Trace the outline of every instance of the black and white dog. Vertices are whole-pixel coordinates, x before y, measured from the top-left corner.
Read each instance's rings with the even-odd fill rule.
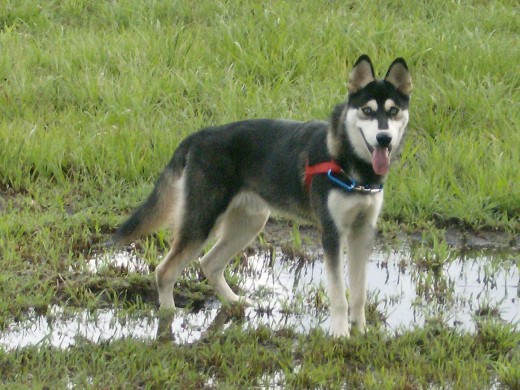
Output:
[[[383,81],[376,79],[369,56],[363,55],[355,63],[348,82],[348,101],[335,107],[329,122],[318,121],[304,122],[266,119],[248,120],[205,129],[191,135],[181,142],[148,198],[118,230],[113,240],[115,245],[122,245],[166,225],[172,229],[171,249],[155,271],[161,308],[174,308],[173,286],[188,262],[197,258],[207,240],[216,236],[217,242],[201,260],[202,268],[209,282],[221,298],[230,302],[249,302],[234,293],[224,279],[224,269],[234,255],[249,244],[263,228],[272,210],[307,220],[315,224],[321,231],[327,274],[331,316],[331,333],[336,336],[348,336],[350,332],[348,307],[343,272],[343,246],[347,247],[352,322],[361,330],[365,330],[366,270],[371,250],[373,233],[383,200],[383,184],[391,163],[398,152],[409,118],[408,108],[412,85],[410,73],[404,60],[400,57],[391,64]]]

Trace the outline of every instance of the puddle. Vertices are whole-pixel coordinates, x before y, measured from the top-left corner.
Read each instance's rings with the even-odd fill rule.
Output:
[[[447,325],[469,331],[475,331],[478,317],[493,316],[507,323],[516,323],[520,321],[520,289],[519,284],[520,276],[518,263],[511,260],[505,260],[494,266],[495,260],[488,256],[482,255],[475,257],[460,257],[446,263],[437,270],[425,271],[395,261],[395,256],[378,253],[374,258],[369,276],[369,293],[378,304],[377,309],[385,314],[387,327],[395,330],[424,325],[427,320],[440,320]],[[409,258],[410,254],[401,254],[402,260]]]
[[[494,253],[459,257],[434,269],[423,269],[413,263],[411,252],[407,250],[392,252],[376,250],[369,265],[368,301],[376,310],[376,316],[382,319],[382,326],[395,333],[424,324],[432,318],[449,326],[466,331],[475,331],[479,316],[489,315],[509,323],[518,323],[520,319],[520,264],[515,254],[497,259]],[[26,320],[13,322],[0,334],[0,346],[7,350],[33,345],[49,345],[64,348],[74,344],[78,339],[100,342],[122,338],[151,339],[166,329],[177,343],[189,343],[204,337],[208,329],[225,327],[229,319],[218,300],[213,298],[206,302],[203,308],[195,312],[180,308],[171,322],[159,320],[155,312],[124,314],[117,309],[79,310],[73,313],[58,306],[51,307],[44,316],[29,313]],[[275,329],[291,328],[297,332],[307,332],[315,328],[329,329],[329,316],[325,291],[325,273],[322,261],[287,261],[281,255],[272,260],[268,254],[255,254],[244,258],[237,271],[240,289],[258,304],[252,308],[246,308],[236,321],[242,321],[245,326],[265,325]],[[110,259],[100,256],[92,259],[87,266],[91,272],[98,272],[106,266],[127,268],[129,272],[147,273],[149,268],[141,259],[122,251]]]
[[[148,273],[150,269],[149,265],[141,259],[133,252],[125,252],[121,251],[111,255],[105,254],[97,254],[91,259],[87,261],[86,270],[92,273],[99,273],[108,268],[125,269],[126,272]]]
[[[72,345],[79,339],[83,338],[95,342],[109,341],[126,337],[137,337],[152,334],[157,326],[149,317],[140,319],[127,317],[123,319],[118,318],[116,309],[99,309],[94,312],[87,310],[80,310],[73,314],[69,312],[65,313],[63,309],[58,306],[53,306],[48,309],[48,313],[44,316],[28,315],[29,319],[11,325],[8,330],[0,336],[0,345],[8,350],[33,345],[49,345],[61,348],[66,348]]]

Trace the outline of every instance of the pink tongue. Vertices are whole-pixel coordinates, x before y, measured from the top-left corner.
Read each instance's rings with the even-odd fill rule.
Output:
[[[376,147],[372,154],[372,163],[375,174],[382,176],[387,174],[389,170],[389,149],[385,147]]]

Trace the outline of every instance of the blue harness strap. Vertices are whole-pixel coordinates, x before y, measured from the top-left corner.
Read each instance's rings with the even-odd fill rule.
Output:
[[[347,181],[343,181],[332,175],[343,172],[343,170],[339,164],[333,160],[309,166],[307,161],[305,169],[305,184],[308,192],[310,189],[313,176],[317,174],[326,174],[329,180],[341,188],[348,192],[358,192],[367,194],[371,194],[380,192],[384,189],[382,182],[378,187],[374,188],[368,185],[358,185],[354,179],[347,177]]]

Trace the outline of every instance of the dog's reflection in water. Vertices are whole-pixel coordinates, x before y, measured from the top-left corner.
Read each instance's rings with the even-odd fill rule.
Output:
[[[240,304],[235,304],[233,305],[225,305],[221,306],[215,317],[206,330],[202,331],[201,334],[200,339],[192,342],[194,343],[207,340],[209,337],[223,329],[226,324],[230,321],[242,322],[245,318],[245,306]],[[176,340],[172,327],[175,317],[175,313],[172,311],[159,313],[159,321],[156,338],[159,341],[168,342]]]

